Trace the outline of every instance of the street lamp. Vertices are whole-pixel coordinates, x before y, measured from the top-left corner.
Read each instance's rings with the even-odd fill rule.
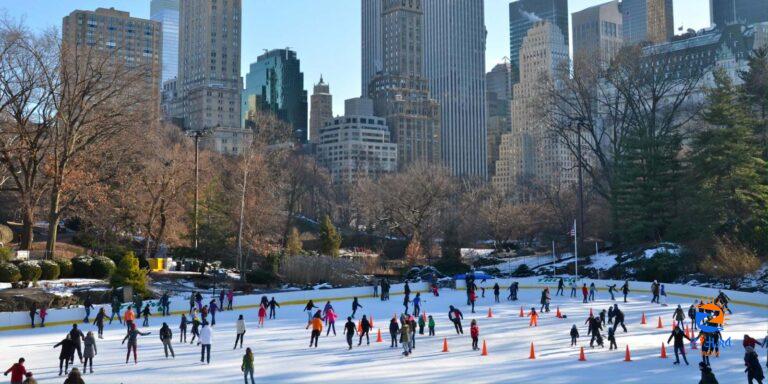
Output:
[[[199,142],[202,137],[210,136],[213,131],[207,128],[202,129],[186,131],[187,135],[194,138],[195,148],[195,185],[194,204],[193,223],[194,221],[193,246],[196,251],[198,247],[198,222],[199,200]]]
[[[584,228],[584,209],[583,186],[583,174],[582,167],[583,169],[582,140],[582,128],[584,125],[584,119],[580,117],[576,120],[577,124],[577,154],[578,188],[577,192],[578,198],[578,224],[577,233],[580,233],[583,239],[585,235]],[[574,254],[577,263],[578,254]],[[576,241],[580,241],[577,238]]]

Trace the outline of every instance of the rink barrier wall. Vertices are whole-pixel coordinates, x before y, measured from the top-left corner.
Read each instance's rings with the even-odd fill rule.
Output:
[[[233,310],[243,310],[259,308],[261,296],[274,297],[281,306],[305,305],[311,298],[317,307],[322,307],[327,300],[350,300],[356,297],[363,299],[373,298],[373,288],[369,286],[333,289],[294,291],[235,296]],[[518,281],[520,289],[542,289],[548,286],[553,295],[557,287],[557,278],[538,277],[486,280],[482,285],[488,290],[492,290],[493,285],[498,282],[503,291],[507,291],[513,281]],[[667,296],[674,296],[708,300],[714,298],[718,293],[718,289],[664,283]],[[71,308],[49,309],[46,318],[46,325],[52,326],[81,323],[85,316],[83,307]],[[726,294],[732,299],[730,303],[768,309],[768,295],[761,293],[751,293],[725,290]],[[30,320],[28,312],[1,312],[0,317],[0,332],[25,329],[29,328]],[[189,297],[172,296],[170,308],[172,316],[189,312]],[[607,292],[607,285],[616,284],[619,289],[625,281],[580,279],[577,283],[581,289],[581,284],[595,282],[598,291]],[[651,283],[645,282],[630,281],[630,294],[649,293]],[[410,283],[412,292],[430,293],[429,285],[425,283]],[[404,284],[392,284],[390,295],[395,296],[404,294]],[[91,311],[91,322],[102,306],[109,314],[111,310],[110,304],[99,304]],[[466,290],[465,280],[456,280],[457,290]],[[566,280],[566,295],[570,293],[569,280]],[[207,303],[212,297],[206,293],[203,302]],[[157,302],[157,300],[146,300],[145,303]],[[161,317],[156,312],[151,317]],[[616,297],[621,297],[621,293],[617,292]],[[39,323],[38,316],[35,323]],[[506,298],[506,293],[502,292]]]

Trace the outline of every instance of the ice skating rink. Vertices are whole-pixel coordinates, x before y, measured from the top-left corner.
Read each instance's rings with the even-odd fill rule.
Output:
[[[616,302],[625,314],[628,333],[617,332],[618,351],[608,351],[609,347],[590,349],[585,322],[591,307],[595,314],[614,303],[603,289],[595,302],[583,304],[580,296],[570,300],[567,286],[565,296],[552,296],[551,312],[540,315],[538,327],[528,327],[529,319],[518,317],[522,305],[527,313],[532,306],[539,308],[540,289],[521,289],[517,302],[506,301],[507,292],[502,290],[502,303],[493,303],[492,281],[487,281],[485,298],[478,298],[475,314],[470,313],[465,292],[443,289],[439,298],[422,293],[422,309],[435,318],[437,336],[416,335],[416,348],[410,357],[402,357],[400,348],[390,348],[388,325],[393,314],[402,312],[403,295],[393,295],[387,303],[371,298],[361,298],[358,319],[363,313],[375,319],[370,345],[364,344],[348,352],[342,330],[347,317],[351,312],[351,300],[331,301],[339,317],[336,326],[338,335],[326,337],[324,329],[317,349],[308,349],[310,331],[305,330],[306,318],[302,305],[288,305],[278,308],[278,320],[267,320],[265,328],[257,328],[257,309],[229,311],[217,314],[210,365],[200,364],[200,346],[178,343],[179,315],[164,318],[152,317],[149,327],[139,327],[142,332],[152,331],[152,335],[140,337],[138,345],[139,363],[125,363],[126,346],[120,344],[126,329],[115,322],[105,329],[104,339],[97,339],[98,353],[94,360],[95,373],[83,376],[88,384],[132,383],[152,384],[169,383],[243,383],[240,366],[244,349],[233,350],[237,315],[244,314],[247,324],[244,347],[252,347],[255,359],[255,378],[257,383],[453,383],[529,383],[696,383],[699,379],[698,363],[702,358],[687,345],[689,365],[675,366],[672,345],[667,345],[667,359],[659,358],[661,346],[670,334],[674,309],[680,303],[686,313],[694,298],[668,296],[668,307],[650,303],[650,295],[644,290],[633,290],[626,305],[618,296]],[[66,335],[71,326],[61,326],[0,332],[0,362],[5,370],[20,357],[26,357],[26,368],[33,372],[39,383],[62,383],[65,376],[58,376],[58,350],[52,347]],[[760,307],[734,303],[722,336],[731,339],[732,347],[722,347],[720,357],[711,359],[713,370],[720,383],[745,383],[742,340],[745,332],[761,341],[768,331],[768,295]],[[174,333],[175,359],[166,359],[157,333],[162,323],[167,321]],[[471,349],[469,326],[471,319],[477,319],[480,329],[480,345],[485,339],[489,353],[487,357]],[[464,314],[465,335],[456,335],[447,315],[449,305],[457,306]],[[579,348],[570,346],[569,330],[574,323],[580,332],[579,346],[585,346],[586,361],[578,361]],[[713,297],[717,292],[710,289],[700,289],[701,297]],[[766,349],[757,347],[764,370]],[[557,306],[568,318],[560,320],[554,316]],[[626,345],[630,348],[632,362],[624,362]],[[530,346],[533,341],[537,359],[529,360]],[[95,326],[80,324],[81,330],[96,332]],[[384,343],[375,342],[378,329],[382,332]],[[441,352],[446,336],[450,352]],[[643,312],[648,320],[648,325],[640,325]],[[659,315],[664,329],[657,329]],[[493,312],[493,318],[487,318],[489,306]],[[324,301],[314,303],[322,308]]]

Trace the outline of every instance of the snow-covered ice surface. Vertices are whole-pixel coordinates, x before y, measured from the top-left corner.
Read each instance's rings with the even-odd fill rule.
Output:
[[[199,347],[178,343],[178,315],[171,318],[151,318],[151,326],[142,329],[153,334],[139,338],[139,364],[125,364],[125,347],[120,344],[126,330],[116,323],[106,328],[104,340],[97,340],[98,354],[94,360],[96,373],[85,375],[85,383],[239,383],[243,380],[240,371],[243,350],[233,350],[236,315],[243,313],[247,321],[246,345],[255,351],[256,382],[389,383],[395,382],[414,383],[498,383],[502,382],[577,383],[595,382],[626,383],[694,383],[699,381],[698,355],[689,354],[690,366],[673,366],[674,356],[671,347],[666,350],[671,358],[659,359],[660,345],[666,342],[670,329],[672,314],[677,303],[687,309],[692,299],[669,296],[669,307],[649,304],[650,296],[639,290],[630,295],[630,303],[617,302],[625,313],[628,333],[617,332],[618,351],[589,347],[584,322],[591,306],[595,313],[613,303],[604,291],[598,293],[598,301],[588,304],[563,296],[553,296],[551,312],[541,316],[538,327],[528,328],[528,318],[518,317],[521,305],[528,310],[538,302],[540,290],[522,289],[519,302],[493,303],[492,289],[486,290],[486,298],[478,298],[477,314],[471,314],[465,300],[465,292],[444,289],[439,298],[423,294],[423,309],[437,321],[437,337],[417,336],[415,354],[406,358],[401,355],[402,349],[389,349],[388,321],[393,314],[402,310],[402,295],[393,296],[388,303],[369,298],[359,300],[364,307],[358,314],[374,315],[376,329],[371,333],[371,343],[348,351],[342,332],[344,322],[341,317],[336,325],[339,336],[321,337],[318,349],[308,349],[309,331],[305,330],[306,315],[302,311],[303,305],[287,305],[278,309],[278,320],[267,320],[265,328],[256,328],[256,309],[219,313],[214,332],[211,365],[201,365]],[[64,378],[58,376],[58,350],[51,347],[68,332],[69,326],[56,326],[29,330],[0,332],[0,363],[9,366],[23,355],[40,383],[62,383]],[[724,337],[731,337],[733,347],[722,349],[720,358],[711,358],[714,371],[720,383],[745,383],[741,342],[745,332],[762,339],[768,327],[768,308],[731,304],[735,314],[728,316]],[[157,330],[164,320],[173,327],[176,359],[165,359]],[[470,349],[469,324],[472,318],[479,321],[481,340],[487,341],[489,356]],[[465,335],[456,335],[447,317],[447,306],[456,304],[465,314]],[[569,347],[569,328],[576,323],[581,335],[579,345],[585,347],[587,362],[578,361],[578,347]],[[351,300],[332,302],[338,313],[346,317],[350,311]],[[626,344],[630,346],[633,362],[623,362]],[[535,343],[536,360],[528,360],[531,341]],[[382,330],[385,343],[375,343],[377,327]],[[443,338],[447,336],[450,353],[441,353]],[[568,319],[557,319],[553,313],[558,306]],[[655,328],[659,316],[663,317],[664,329]],[[643,311],[648,319],[648,325],[639,325]],[[759,349],[761,364],[765,364],[765,349]],[[487,318],[488,306],[493,307],[493,318]],[[91,325],[81,324],[84,331],[96,329]]]

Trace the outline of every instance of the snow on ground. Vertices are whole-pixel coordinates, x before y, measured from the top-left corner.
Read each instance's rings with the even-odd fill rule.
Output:
[[[336,327],[339,336],[321,337],[318,349],[308,349],[309,331],[305,330],[306,315],[302,311],[303,305],[286,305],[278,309],[279,320],[267,320],[265,329],[256,329],[256,309],[218,314],[215,330],[211,366],[199,363],[199,347],[178,343],[178,316],[151,319],[151,326],[141,329],[153,333],[139,339],[139,365],[125,364],[125,348],[120,343],[126,331],[116,323],[106,328],[104,340],[97,340],[98,354],[95,359],[95,374],[84,376],[86,383],[132,383],[138,381],[160,383],[242,383],[240,367],[243,350],[233,350],[236,316],[242,312],[247,320],[246,346],[254,349],[257,382],[390,383],[394,382],[423,383],[445,382],[486,383],[510,382],[579,383],[589,382],[638,383],[693,383],[699,380],[698,362],[701,358],[690,353],[691,366],[672,366],[674,355],[668,346],[669,359],[659,359],[659,347],[667,340],[673,311],[677,302],[687,308],[691,299],[672,296],[668,307],[649,304],[650,296],[639,290],[631,294],[629,304],[618,303],[625,313],[629,333],[617,333],[619,350],[589,349],[584,322],[591,307],[597,312],[613,303],[604,292],[598,292],[598,301],[588,304],[561,296],[553,296],[551,313],[542,315],[538,327],[528,328],[528,318],[518,318],[520,307],[538,307],[539,290],[525,289],[520,292],[521,301],[493,304],[492,290],[486,290],[486,298],[479,298],[476,315],[466,306],[465,292],[445,289],[439,298],[423,295],[423,308],[437,321],[437,337],[417,336],[415,354],[406,358],[401,355],[401,349],[389,349],[388,320],[393,314],[401,311],[402,295],[392,296],[391,301],[383,302],[370,298],[360,299],[364,314],[373,315],[376,327],[381,327],[385,343],[375,343],[376,331],[372,332],[370,346],[363,345],[348,352],[342,332],[344,321],[340,318]],[[60,383],[64,380],[58,376],[58,350],[51,347],[63,338],[70,327],[57,326],[29,330],[0,332],[0,362],[9,366],[23,355],[40,383]],[[723,349],[719,358],[711,359],[719,383],[744,383],[742,338],[745,333],[763,337],[768,327],[768,308],[731,304],[735,314],[729,316],[723,336],[732,338],[732,347]],[[176,359],[166,359],[157,333],[162,321],[168,321],[174,332]],[[470,350],[469,325],[472,318],[479,321],[481,339],[487,341],[489,356]],[[447,319],[447,306],[458,305],[465,315],[465,335],[456,335]],[[576,323],[581,335],[579,346],[586,346],[586,362],[577,361],[579,348],[569,347],[569,328]],[[338,313],[344,316],[349,314],[351,299],[332,302]],[[626,345],[631,347],[632,362],[623,362]],[[553,312],[558,306],[569,318],[556,319]],[[528,360],[531,341],[535,343],[536,360]],[[448,339],[450,353],[441,353],[444,336]],[[658,316],[663,317],[664,329],[655,329]],[[639,325],[642,312],[649,318],[648,325]],[[486,317],[489,305],[493,308],[493,318]],[[91,325],[81,324],[85,331],[96,329]],[[760,362],[765,362],[765,351],[760,349]]]

